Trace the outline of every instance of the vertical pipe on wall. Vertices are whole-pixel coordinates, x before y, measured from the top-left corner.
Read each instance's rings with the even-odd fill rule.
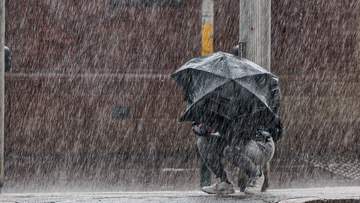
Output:
[[[1,20],[0,29],[0,193],[4,183],[4,73],[5,69],[4,65],[5,61],[4,59],[5,57],[4,53],[5,29],[5,1],[1,1],[0,4],[0,22]]]
[[[360,2],[358,1],[355,2],[356,14],[356,44],[355,51],[356,63],[357,71],[360,71]],[[360,150],[360,145],[359,147],[359,152]]]

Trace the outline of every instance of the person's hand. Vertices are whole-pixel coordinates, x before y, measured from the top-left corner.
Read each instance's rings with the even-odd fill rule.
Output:
[[[195,122],[193,122],[192,125],[192,129],[195,134],[199,136],[203,136],[207,134],[208,132],[206,128],[206,125],[204,124],[199,124]]]
[[[270,134],[271,133],[269,133],[265,131],[258,131],[256,132],[256,136],[255,140],[258,141],[264,141],[266,142],[272,140],[272,138]]]

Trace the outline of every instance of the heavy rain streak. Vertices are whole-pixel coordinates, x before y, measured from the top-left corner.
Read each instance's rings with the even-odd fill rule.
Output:
[[[128,191],[159,190],[200,190],[202,167],[197,145],[198,136],[193,133],[190,121],[178,122],[187,110],[187,101],[181,88],[171,76],[187,62],[202,55],[202,0],[78,0],[51,1],[47,0],[27,1],[5,1],[5,44],[10,50],[11,68],[5,72],[4,159],[4,181],[2,192]],[[270,56],[271,62],[269,73],[278,79],[271,88],[279,84],[281,100],[274,102],[265,100],[270,94],[265,93],[257,99],[256,107],[269,114],[271,119],[281,118],[284,135],[275,144],[275,153],[270,163],[268,189],[359,185],[360,134],[359,123],[360,97],[358,89],[359,73],[359,6],[357,0],[271,0]],[[233,55],[234,49],[239,43],[240,0],[214,0],[213,53],[222,52]],[[240,183],[239,170],[224,159],[224,167],[236,187]],[[257,31],[257,25],[251,25],[248,31]],[[248,105],[250,99],[237,104]],[[217,182],[212,174],[211,182]]]

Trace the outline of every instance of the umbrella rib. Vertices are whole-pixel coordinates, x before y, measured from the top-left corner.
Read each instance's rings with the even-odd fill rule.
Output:
[[[199,99],[194,101],[191,105],[191,106],[188,107],[186,111],[187,111],[193,107],[196,102],[197,102],[203,98],[208,95],[216,89],[227,83],[229,81],[231,81],[231,79],[227,79],[227,80],[222,82],[219,86],[215,86],[217,87],[211,89]],[[221,115],[225,117],[230,120],[230,118],[226,116],[225,116],[219,112],[209,109],[205,107],[201,107],[206,109],[212,111]]]
[[[246,75],[241,77],[237,77],[231,78],[235,80],[236,79],[241,79],[251,77],[262,75],[267,75],[272,76],[272,74],[270,73],[259,73],[251,75]],[[276,76],[275,78],[277,78]]]
[[[229,81],[231,81],[231,79],[226,79],[228,80],[224,81],[219,85],[214,88],[210,89],[210,91],[209,91],[205,94],[201,97],[204,97],[206,96],[215,90],[216,89],[220,87]],[[194,101],[193,104],[200,100],[202,98],[199,99]]]
[[[180,71],[171,75],[173,76],[171,77],[176,78],[178,74],[179,75],[182,71],[187,72],[190,70],[198,71],[201,72],[205,72],[209,74],[213,74],[222,79],[227,79],[226,82],[232,79],[225,77],[227,76],[218,75],[220,74],[215,74],[209,71],[205,71],[197,68],[195,67],[190,67],[184,70]],[[184,85],[183,85],[180,83],[177,84],[179,85],[181,89],[184,94],[185,95],[186,95],[186,91],[185,90]],[[213,88],[216,89],[216,88],[217,87]],[[222,83],[221,85],[223,85]]]
[[[264,109],[260,109],[253,112],[252,113],[244,114],[240,116],[237,117],[240,118],[248,116],[256,113],[261,111],[265,109],[267,109],[269,108],[264,108]],[[273,112],[272,111],[272,113],[273,113]]]
[[[253,94],[256,95],[253,91],[249,90],[246,86],[243,85],[234,79],[233,81],[239,84],[244,88]],[[267,103],[262,100],[262,98],[258,97],[270,111],[273,113],[271,109],[267,104]],[[256,75],[246,76],[239,78],[237,79],[243,79],[249,77],[251,77],[259,75],[264,75],[262,74],[254,74]],[[269,75],[271,75],[270,73]]]
[[[210,111],[218,114],[228,119],[229,120],[231,120],[229,117],[224,115],[217,111],[215,111],[211,109],[205,107],[201,107],[203,108]]]
[[[207,93],[202,96],[202,98],[206,96],[212,92],[216,89],[221,87],[221,86],[226,84],[227,82],[232,81],[233,81],[239,84],[245,89],[255,95],[256,95],[255,93],[244,86],[236,81],[237,80],[227,78],[227,80],[223,81],[220,85],[215,87],[215,88],[210,89]],[[274,113],[267,104],[258,97],[266,107],[271,113]],[[197,101],[201,100],[201,98],[199,99],[194,101],[192,105],[188,108],[188,110],[192,108]],[[210,111],[212,111],[221,115],[223,114],[220,113],[213,110]],[[260,110],[259,110],[255,112],[252,113],[254,113],[258,112],[262,110],[264,109],[262,109]],[[229,119],[231,119],[228,117],[223,115],[223,116]],[[248,76],[244,76],[246,77],[241,77],[243,78],[250,77]],[[205,107],[202,107],[209,110],[211,110]],[[246,116],[251,114],[245,114],[247,115],[243,115]],[[256,75],[260,75],[262,74],[258,74]]]

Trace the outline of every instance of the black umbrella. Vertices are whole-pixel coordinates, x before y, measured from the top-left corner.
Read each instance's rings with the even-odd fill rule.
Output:
[[[229,129],[233,129],[237,126],[243,130],[250,129],[259,129],[278,128],[282,133],[282,126],[279,118],[280,114],[280,89],[277,77],[251,61],[244,59],[239,59],[234,55],[222,52],[218,52],[213,54],[193,59],[189,61],[172,74],[172,78],[177,82],[184,94],[187,105],[186,111],[179,121],[193,121],[206,124],[224,134],[230,133]],[[279,139],[282,135],[273,135],[275,140]]]

